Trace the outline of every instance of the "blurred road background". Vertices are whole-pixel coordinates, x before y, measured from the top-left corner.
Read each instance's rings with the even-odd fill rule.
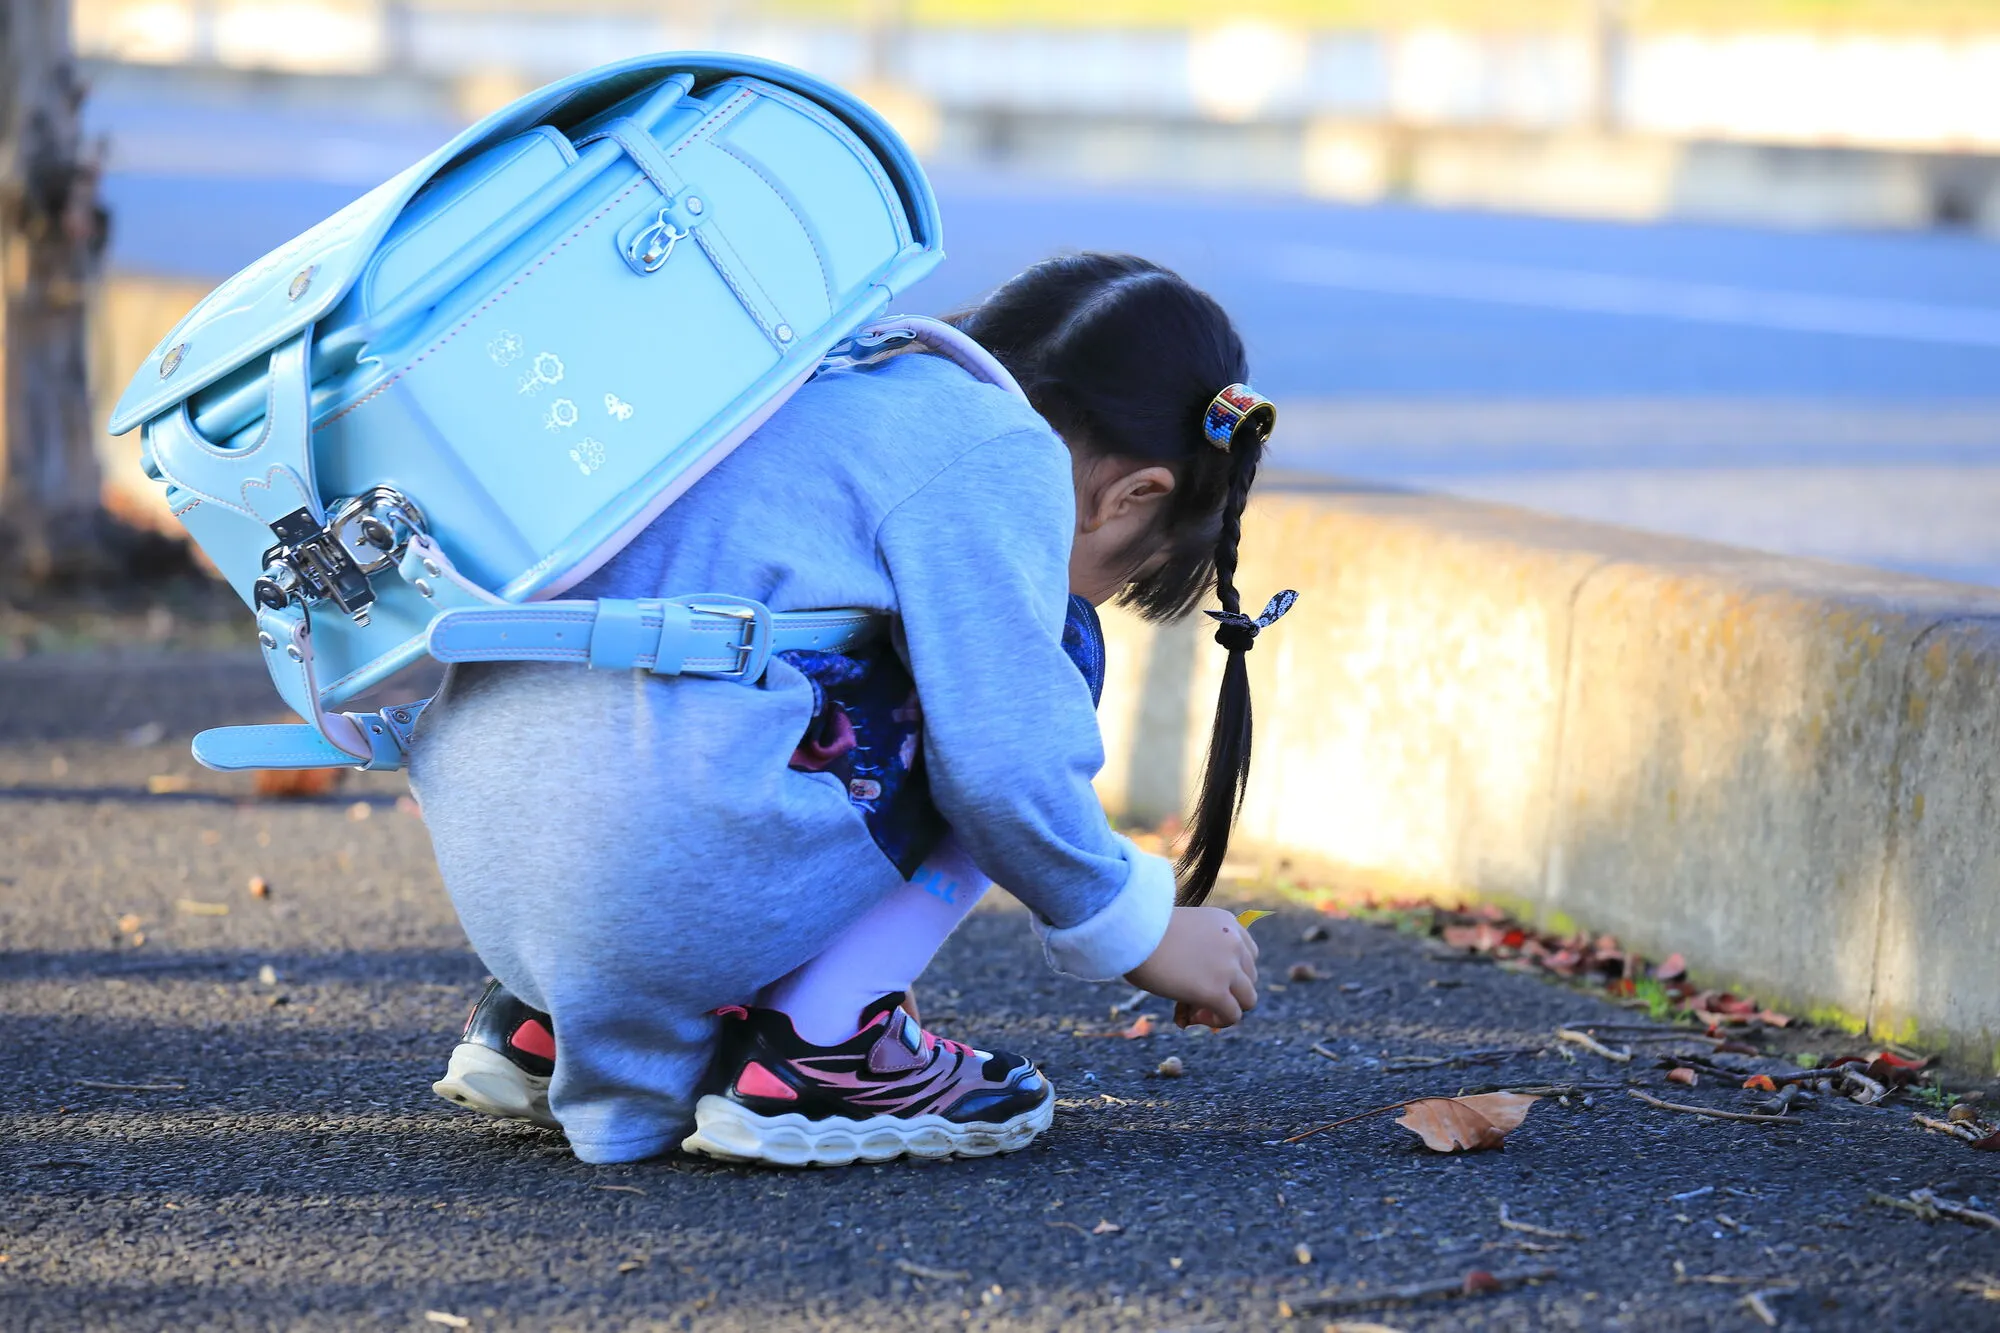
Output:
[[[2000,576],[2000,117],[2000,5],[1988,0],[1794,0],[1715,7],[1689,1],[1231,5],[1228,19],[1164,1],[1062,10],[1041,2],[746,4],[420,0],[89,0],[76,9],[77,45],[93,62],[89,125],[108,140],[113,276],[100,319],[99,380],[113,395],[143,353],[205,289],[416,158],[475,115],[552,76],[642,50],[711,45],[785,58],[858,87],[889,112],[934,167],[951,259],[907,304],[934,311],[960,305],[1038,256],[1075,247],[1130,249],[1175,266],[1222,298],[1249,335],[1259,385],[1284,403],[1278,465],[1381,484],[1417,486],[1774,549],[1994,584]],[[121,446],[111,446],[121,482],[150,503]]]

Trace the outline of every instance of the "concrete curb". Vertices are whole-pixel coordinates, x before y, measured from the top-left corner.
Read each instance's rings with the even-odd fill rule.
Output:
[[[1991,958],[2000,913],[2000,592],[1685,541],[1437,497],[1280,488],[1253,506],[1239,577],[1247,602],[1295,586],[1299,607],[1251,656],[1259,739],[1238,845],[1272,874],[1290,864],[1376,890],[1495,898],[1542,921],[1611,930],[1651,957],[1682,950],[1708,979],[1827,1021],[1945,1050],[1960,1063],[2000,1069],[2000,972]],[[1199,770],[1222,656],[1193,624],[1158,631],[1114,612],[1102,791],[1111,810],[1146,821],[1178,811]]]

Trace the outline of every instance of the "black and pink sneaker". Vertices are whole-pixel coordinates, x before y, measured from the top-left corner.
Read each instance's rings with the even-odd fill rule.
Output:
[[[450,1058],[445,1076],[433,1084],[434,1093],[459,1105],[497,1118],[522,1119],[553,1128],[560,1127],[550,1109],[547,1092],[554,1069],[556,1049],[551,1016],[524,1003],[495,980],[490,981],[468,1016],[461,1037]]]
[[[1031,1062],[1016,1054],[983,1051],[927,1033],[899,1006],[903,996],[890,993],[863,1011],[859,1032],[838,1046],[812,1046],[798,1036],[788,1015],[771,1009],[726,1008],[714,1089],[696,1103],[696,1131],[680,1145],[683,1151],[725,1160],[796,1166],[881,1162],[900,1157],[985,1156],[1024,1148],[1052,1122],[1054,1087]]]

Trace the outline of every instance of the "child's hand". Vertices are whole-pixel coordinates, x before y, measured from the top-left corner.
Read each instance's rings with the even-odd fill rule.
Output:
[[[1214,1027],[1227,1027],[1239,1022],[1244,1011],[1256,1007],[1257,946],[1247,932],[1225,908],[1205,907],[1175,907],[1165,937],[1147,960],[1125,977],[1134,986],[1185,1005],[1191,1021]]]

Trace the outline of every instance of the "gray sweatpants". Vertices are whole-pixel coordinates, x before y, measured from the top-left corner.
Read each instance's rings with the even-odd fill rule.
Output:
[[[491,973],[523,1000],[552,1014],[562,1048],[550,1102],[578,1156],[591,1163],[636,1160],[672,1149],[692,1127],[692,1099],[712,1057],[719,1005],[749,1003],[761,989],[813,958],[902,880],[869,836],[838,777],[791,771],[786,764],[811,712],[811,687],[791,668],[775,661],[763,687],[530,663],[457,667],[421,724],[410,769],[448,891],[474,947]]]

